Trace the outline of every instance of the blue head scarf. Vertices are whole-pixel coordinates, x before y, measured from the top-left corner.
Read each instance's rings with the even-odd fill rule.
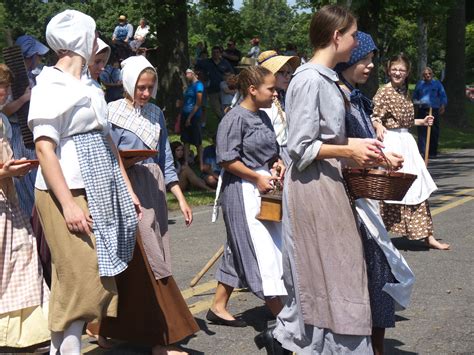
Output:
[[[369,138],[375,137],[375,133],[370,120],[370,116],[372,113],[372,104],[371,100],[364,96],[360,90],[353,87],[346,81],[341,73],[364,58],[370,53],[378,50],[372,38],[369,34],[359,31],[357,32],[358,46],[352,50],[351,56],[348,62],[344,63],[338,63],[334,70],[337,71],[340,79],[349,89],[351,91],[350,98],[352,109],[356,108],[360,113],[360,121],[349,111],[346,116],[346,132],[348,137]]]

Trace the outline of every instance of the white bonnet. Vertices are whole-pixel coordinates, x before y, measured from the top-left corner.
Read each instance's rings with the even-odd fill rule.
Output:
[[[156,71],[152,65],[144,56],[139,55],[130,57],[121,62],[122,70],[121,69],[123,85],[127,93],[133,98],[135,91],[135,87],[141,72],[147,68],[151,68],[156,74]],[[158,83],[156,79],[155,84],[151,97],[156,98]]]
[[[81,56],[89,63],[94,46],[96,25],[92,17],[75,10],[65,10],[52,18],[48,24],[46,30],[46,39],[49,46],[57,53],[61,50],[69,50]]]
[[[105,62],[107,64],[111,54],[111,50],[110,46],[101,39],[97,37],[97,41],[98,47],[96,51],[96,55],[97,54],[103,50],[107,48]]]

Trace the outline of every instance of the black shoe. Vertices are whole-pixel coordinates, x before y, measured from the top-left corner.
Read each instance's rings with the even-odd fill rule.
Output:
[[[242,319],[228,320],[222,318],[217,315],[210,309],[209,309],[206,316],[206,319],[214,324],[221,325],[223,325],[233,327],[246,327],[247,323],[243,320]]]
[[[268,355],[291,355],[292,352],[283,348],[281,344],[274,338],[272,333],[274,329],[274,327],[267,329],[261,333],[257,335],[254,339],[255,343],[259,349],[265,348]]]

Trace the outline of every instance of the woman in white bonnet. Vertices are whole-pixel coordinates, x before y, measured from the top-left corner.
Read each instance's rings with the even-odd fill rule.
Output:
[[[49,45],[57,54],[59,58],[55,66],[45,68],[37,78],[37,84],[32,92],[28,123],[33,132],[37,154],[40,162],[35,188],[36,206],[52,256],[52,284],[49,313],[49,327],[51,331],[51,354],[80,354],[82,330],[85,322],[116,315],[117,303],[117,288],[113,277],[124,270],[132,258],[137,220],[141,213],[139,201],[133,192],[122,164],[108,134],[108,126],[105,115],[106,104],[96,87],[81,81],[81,76],[97,49],[95,23],[92,18],[78,11],[67,10],[51,18],[46,30],[46,38]]]
[[[185,351],[172,345],[196,333],[199,329],[172,275],[166,197],[167,188],[173,193],[178,201],[187,227],[192,223],[192,213],[179,186],[169,142],[164,115],[159,107],[149,101],[156,96],[158,83],[156,70],[144,56],[132,56],[122,62],[122,74],[125,91],[125,98],[109,103],[107,117],[111,125],[111,136],[119,150],[157,150],[157,153],[145,160],[141,157],[124,159],[124,164],[133,187],[143,204],[143,218],[139,223],[134,256],[127,270],[116,278],[119,292],[118,317],[108,317],[100,323],[100,335],[135,343],[151,346],[153,355],[174,354],[185,354]]]

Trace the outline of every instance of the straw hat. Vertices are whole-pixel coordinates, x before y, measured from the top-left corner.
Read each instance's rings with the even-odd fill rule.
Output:
[[[125,15],[120,15],[118,19],[120,20],[118,21],[126,21],[127,19]]]
[[[265,51],[261,53],[258,57],[258,64],[265,68],[269,70],[275,75],[285,64],[289,64],[292,67],[293,71],[300,65],[300,58],[296,56],[287,56],[279,55],[275,50],[268,50],[270,51]]]

